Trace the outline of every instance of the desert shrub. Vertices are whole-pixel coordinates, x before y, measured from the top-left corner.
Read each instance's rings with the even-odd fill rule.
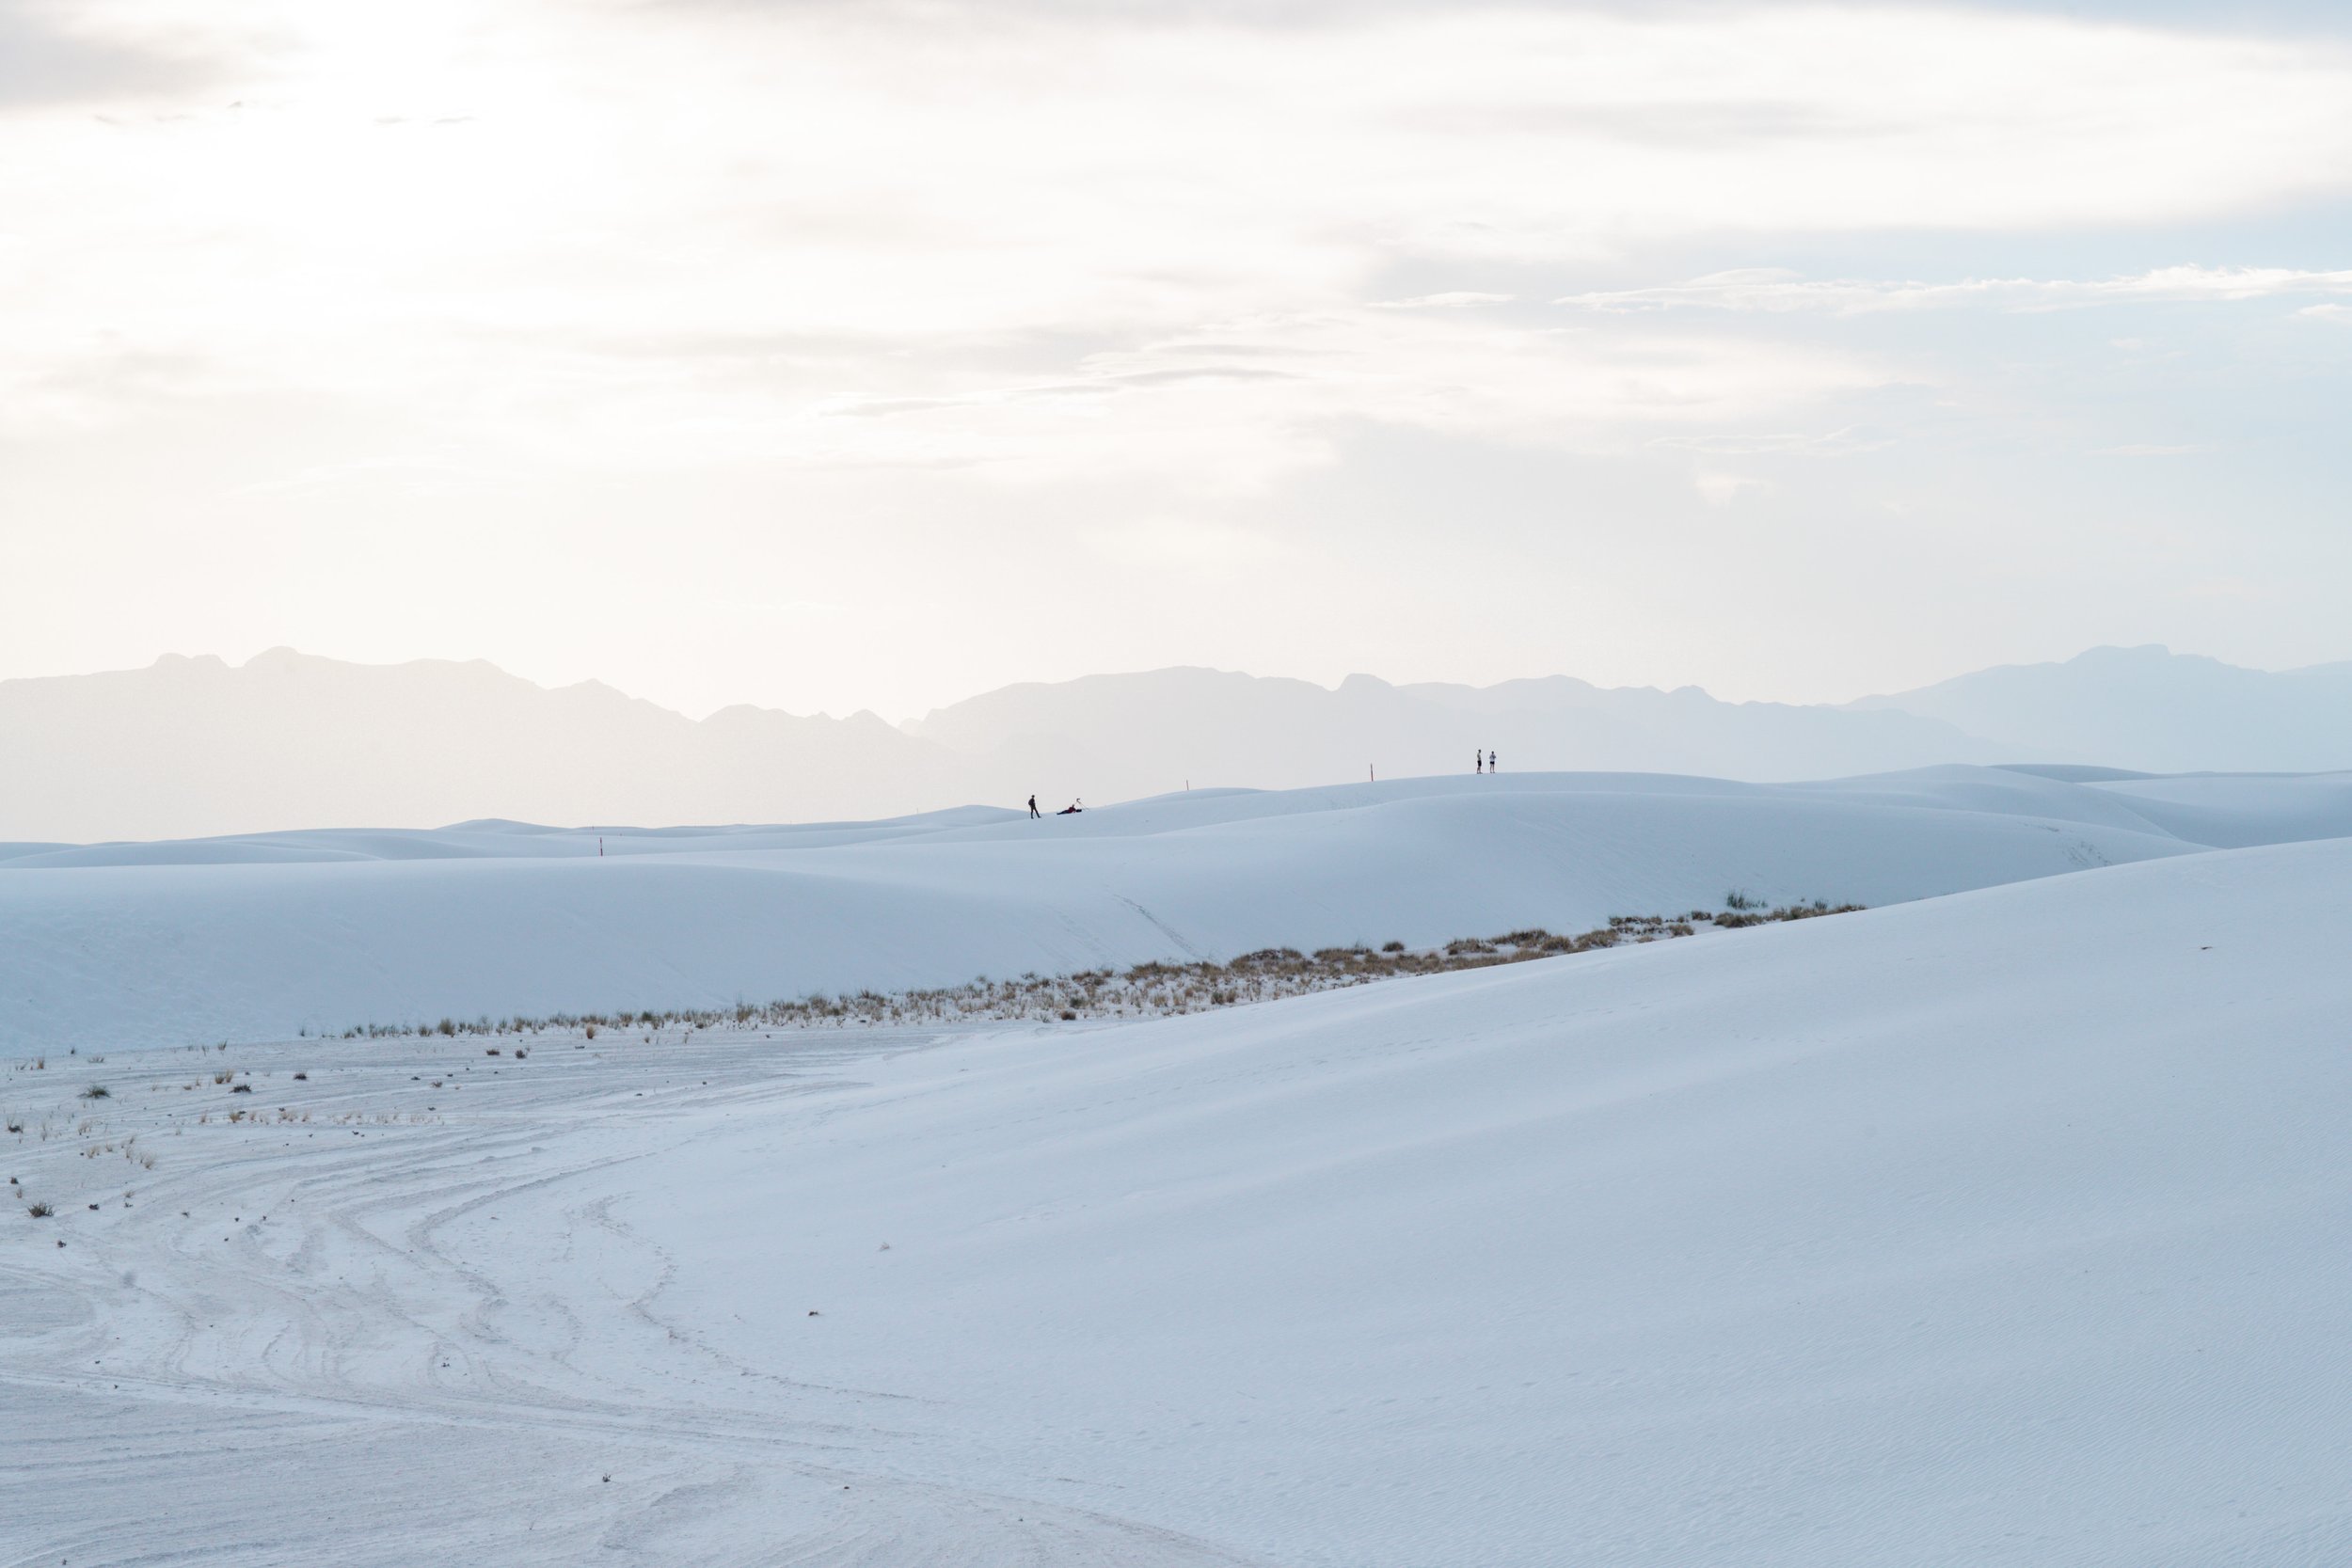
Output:
[[[110,1098],[112,1092],[103,1085],[93,1084],[85,1088],[80,1097],[88,1100],[101,1100]]]
[[[980,974],[963,985],[882,993],[867,989],[835,998],[819,991],[758,1006],[738,1001],[730,1010],[641,1010],[614,1015],[557,1013],[539,1019],[448,1026],[441,1033],[526,1033],[545,1028],[578,1029],[591,1041],[605,1030],[643,1027],[649,1042],[656,1029],[676,1025],[691,1031],[735,1026],[803,1030],[993,1019],[1043,1021],[1170,1015],[1280,998],[1397,976],[1432,974],[1522,962],[1692,935],[1700,920],[1726,928],[1811,917],[1860,908],[1817,900],[1769,910],[1740,894],[1731,900],[1749,909],[1721,913],[1613,915],[1605,925],[1573,936],[1528,927],[1493,938],[1459,938],[1434,951],[1409,952],[1401,941],[1385,942],[1377,952],[1361,944],[1316,949],[1311,958],[1293,947],[1264,947],[1226,961],[1146,961],[1121,971],[1099,969],[1049,977],[1031,973],[998,982]]]
[[[1818,898],[1809,905],[1793,905],[1772,911],[1768,918],[1778,921],[1803,920],[1832,914],[1859,911],[1864,906],[1850,903],[1832,906]]]
[[[38,1201],[28,1206],[27,1212],[29,1216],[37,1219],[50,1217],[54,1214],[54,1207],[46,1201]]]

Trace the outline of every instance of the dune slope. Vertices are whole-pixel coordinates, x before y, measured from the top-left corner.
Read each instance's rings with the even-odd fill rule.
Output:
[[[0,1053],[256,1038],[460,1018],[734,1005],[864,989],[883,990],[1165,959],[1223,958],[1259,948],[1401,941],[1417,945],[1534,926],[1581,931],[1612,916],[1716,908],[1734,888],[1758,898],[1883,904],[2201,848],[2101,790],[1994,769],[1955,768],[1829,784],[1781,786],[1650,775],[1568,774],[1425,779],[1285,792],[1200,791],[1046,819],[971,810],[882,823],[709,830],[564,832],[487,822],[431,832],[308,832],[146,845],[35,847],[0,863]]]
[[[898,1061],[871,1092],[804,1129],[747,1129],[699,1147],[664,1189],[614,1210],[634,1229],[660,1228],[679,1262],[656,1313],[706,1326],[713,1348],[803,1376],[914,1395],[910,1418],[967,1482],[1096,1502],[1276,1561],[1308,1563],[2315,1563],[2352,1554],[2341,1462],[2352,1433],[2352,1355],[2337,1327],[2352,1300],[2351,1055],[2344,1048],[2340,895],[2352,849],[2344,842],[2128,867],[1818,923],[1365,991],[1102,1036],[965,1045]]]
[[[2352,1556],[2343,1460],[2352,1438],[2352,1170],[2341,953],[2352,843],[2334,841],[2167,859],[1827,919],[1146,1023],[960,1036],[539,1037],[526,1061],[454,1041],[297,1043],[66,1061],[8,1078],[22,1111],[90,1127],[16,1145],[17,1175],[58,1213],[0,1226],[0,1560],[413,1563],[456,1549],[501,1562],[1433,1564],[2314,1566]],[[81,1151],[135,1135],[154,1169]]]

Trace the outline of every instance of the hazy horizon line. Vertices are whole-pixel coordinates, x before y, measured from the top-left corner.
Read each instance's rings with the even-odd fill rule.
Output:
[[[1603,691],[1700,692],[1710,700],[1730,705],[1837,709],[1876,698],[1890,698],[1931,689],[1948,681],[1996,671],[2059,667],[2097,654],[2157,652],[2173,658],[2203,660],[2257,673],[2288,674],[2352,661],[2352,657],[2273,669],[2153,642],[2128,644],[2107,642],[2087,645],[2063,657],[1994,662],[1961,670],[1915,686],[1864,691],[1840,701],[1805,701],[1776,697],[1724,698],[1703,683],[1608,685],[1561,670],[1487,681],[1401,678],[1356,670],[1328,684],[1312,676],[1265,673],[1214,664],[1179,662],[1129,669],[1090,671],[1071,676],[1025,678],[985,687],[896,719],[870,705],[837,713],[829,707],[803,712],[751,701],[724,702],[702,711],[637,694],[600,676],[548,681],[482,656],[421,655],[400,659],[373,660],[310,652],[288,643],[272,644],[237,659],[214,652],[187,654],[167,649],[146,663],[52,673],[0,675],[0,688],[35,681],[65,681],[148,672],[173,662],[215,665],[241,672],[276,654],[365,669],[389,670],[422,664],[458,666],[478,665],[547,692],[595,686],[698,723],[735,708],[845,722],[865,715],[900,731],[923,718],[994,693],[1023,688],[1053,688],[1085,681],[1196,671],[1253,680],[1293,681],[1333,694],[1354,680],[1369,679],[1400,690],[1419,687],[1452,687],[1482,691],[1522,682],[1573,680]]]

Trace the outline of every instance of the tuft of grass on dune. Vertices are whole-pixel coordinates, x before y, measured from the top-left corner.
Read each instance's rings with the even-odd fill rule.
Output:
[[[346,1038],[411,1036],[520,1036],[550,1031],[578,1032],[590,1040],[609,1032],[735,1028],[766,1030],[903,1026],[972,1022],[1064,1022],[1180,1015],[1408,976],[1511,964],[1694,935],[1702,929],[1733,929],[1854,911],[1864,906],[1818,900],[1772,908],[1735,891],[1721,912],[1696,909],[1682,915],[1613,915],[1607,925],[1572,936],[1533,927],[1415,950],[1401,942],[1316,949],[1266,948],[1223,961],[1155,962],[1048,976],[1030,974],[998,981],[982,975],[959,986],[886,992],[866,990],[713,1009],[649,1009],[459,1021],[446,1018],[422,1025],[365,1025],[343,1031]]]

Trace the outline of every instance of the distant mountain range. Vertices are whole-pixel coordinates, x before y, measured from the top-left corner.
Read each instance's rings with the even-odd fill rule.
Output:
[[[905,729],[977,765],[986,778],[1050,780],[1049,786],[1107,800],[1209,784],[1292,787],[1365,778],[1372,768],[1391,777],[1470,771],[1474,751],[1492,750],[1506,769],[1676,772],[1771,782],[1878,771],[1951,761],[1990,761],[1997,750],[1941,721],[1900,712],[1720,702],[1698,689],[1602,689],[1565,676],[1488,686],[1394,685],[1359,673],[1330,690],[1304,681],[1181,668],[1005,688],[933,712]]]
[[[961,790],[958,760],[866,713],[840,721],[735,706],[698,721],[594,682],[547,689],[480,661],[360,665],[275,649],[234,668],[215,657],[166,657],[144,670],[0,683],[0,839],[154,838],[325,826],[423,826],[492,816],[566,825],[599,822],[676,823],[898,813],[946,802]]]
[[[1850,711],[1897,711],[1938,720],[1967,733],[1995,737],[2010,758],[2090,763],[2150,771],[2320,771],[2352,768],[2352,662],[2335,662],[2272,673],[2150,646],[2094,648],[2066,662],[1989,668],[1918,689],[1856,701]]]
[[[1562,675],[1486,686],[1396,685],[1357,674],[1331,690],[1302,681],[1188,668],[1004,687],[896,728],[868,712],[835,721],[739,705],[697,721],[594,682],[548,689],[479,661],[362,666],[278,648],[233,668],[217,658],[167,656],[144,670],[0,682],[0,840],[82,842],[330,827],[421,827],[491,816],[554,824],[799,821],[894,816],[977,801],[1013,805],[1034,789],[1048,808],[1216,785],[1290,787],[1362,778],[1466,771],[1474,750],[1495,750],[1505,770],[1613,770],[1688,773],[1770,782],[1888,771],[1946,762],[2020,762],[2146,770],[2321,770],[2352,767],[2352,662],[2270,673],[2148,647],[2095,649],[2064,663],[2005,667],[1840,706],[1722,703],[1699,689],[1603,689]]]

